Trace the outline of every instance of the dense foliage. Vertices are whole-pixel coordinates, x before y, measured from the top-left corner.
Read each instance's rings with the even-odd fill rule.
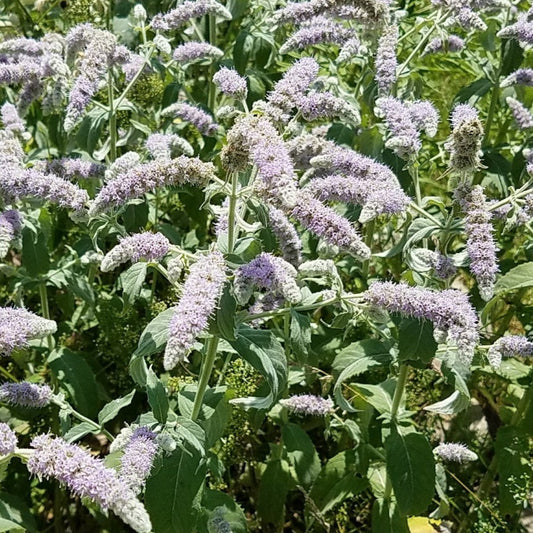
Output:
[[[227,0],[143,0],[5,0],[0,7],[0,379],[0,531],[205,533],[282,532],[531,532],[533,404],[532,368],[533,234],[533,114],[533,10],[522,0]]]

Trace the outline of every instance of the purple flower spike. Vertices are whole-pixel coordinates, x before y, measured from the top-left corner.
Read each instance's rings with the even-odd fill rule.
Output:
[[[5,356],[10,355],[13,350],[27,346],[28,340],[43,338],[56,332],[57,326],[55,321],[46,319],[22,308],[16,308],[4,307],[0,309],[0,355]]]
[[[526,337],[518,335],[510,335],[499,338],[489,349],[487,356],[490,364],[495,368],[499,368],[503,357],[522,356],[529,356],[533,355],[533,342],[529,341]]]
[[[507,87],[513,85],[520,85],[533,86],[533,69],[529,68],[523,68],[517,70],[513,72],[506,78],[502,81],[501,86],[502,88]]]
[[[511,97],[507,97],[506,101],[508,105],[511,110],[516,123],[519,129],[525,130],[533,127],[533,117],[531,113],[522,103],[515,99]]]
[[[16,435],[6,423],[0,423],[0,455],[6,455],[14,452],[17,446],[17,439]]]
[[[270,205],[268,210],[269,218],[269,227],[277,238],[284,258],[289,263],[296,266],[301,262],[301,255],[302,243],[296,229],[282,211]]]
[[[15,210],[10,210],[0,214],[0,259],[5,258],[9,250],[10,245],[17,233],[21,229],[22,218],[19,212]]]
[[[218,126],[210,115],[201,109],[197,107],[184,103],[176,103],[168,107],[162,111],[162,116],[174,116],[180,118],[196,127],[201,133],[208,136],[212,136],[216,134],[218,130]]]
[[[178,46],[174,51],[173,55],[173,59],[179,63],[184,63],[207,59],[219,59],[224,55],[222,50],[205,42],[201,42],[191,41]]]
[[[290,412],[301,415],[308,416],[325,416],[332,412],[333,408],[333,403],[331,399],[325,399],[321,397],[309,394],[293,395],[289,398],[280,400],[279,403],[290,410]]]
[[[469,302],[467,296],[456,290],[433,291],[429,289],[388,282],[374,282],[365,294],[366,300],[371,304],[385,309],[390,312],[395,312],[410,317],[432,321],[437,329],[447,334],[448,342],[457,347],[460,359],[466,364],[470,364],[474,355],[474,351],[479,339],[477,314]]]
[[[223,94],[224,94],[238,100],[244,100],[247,95],[247,87],[246,80],[239,75],[235,70],[223,67],[213,76],[213,81]]]
[[[110,509],[126,523],[139,533],[149,533],[152,529],[150,519],[142,503],[137,499],[135,494],[124,482],[120,480],[115,470],[106,467],[101,459],[92,456],[89,452],[74,444],[69,444],[61,438],[50,435],[38,435],[32,440],[31,445],[34,451],[27,464],[28,471],[40,478],[54,478],[64,485],[76,495],[82,498],[87,498],[95,502],[105,510]]]
[[[129,441],[125,447],[123,455],[121,459],[121,467],[119,473],[119,479],[136,494],[140,492],[144,484],[150,473],[154,459],[158,450],[158,445],[156,439],[157,435],[146,427],[140,427],[134,431]]]
[[[177,305],[169,327],[169,336],[164,355],[164,366],[165,370],[171,370],[181,361],[185,360],[197,337],[201,333],[207,328],[209,318],[215,309],[222,292],[226,278],[224,257],[218,252],[212,252],[201,257],[191,266],[189,275],[184,284],[181,298]]]
[[[396,72],[397,66],[396,49],[398,38],[398,28],[395,24],[386,28],[379,40],[378,45],[375,62],[376,72],[376,79],[380,94],[388,94],[397,79]]]
[[[170,243],[168,239],[161,233],[154,233],[145,232],[126,237],[121,240],[119,244],[106,254],[101,263],[100,268],[102,272],[108,272],[115,269],[121,264],[130,261],[134,263],[138,262],[142,260],[151,262],[156,261],[165,256],[169,249]]]
[[[221,4],[214,0],[186,0],[176,8],[165,14],[159,14],[154,17],[152,21],[152,28],[166,31],[179,28],[192,19],[202,17],[207,14],[215,15],[219,18],[226,20],[231,20],[231,13]]]
[[[31,408],[41,408],[46,406],[51,402],[52,396],[52,389],[47,385],[40,385],[28,382],[23,382],[19,383],[5,383],[0,386],[0,401],[8,404]]]
[[[433,450],[443,460],[461,463],[478,460],[477,454],[468,449],[465,445],[458,443],[442,443]]]

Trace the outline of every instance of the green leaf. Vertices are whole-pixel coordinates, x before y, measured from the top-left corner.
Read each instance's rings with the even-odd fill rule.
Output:
[[[185,449],[195,451],[203,457],[206,451],[205,440],[205,433],[201,426],[188,418],[181,416],[177,416],[177,425],[175,430],[175,434],[178,440],[182,445],[186,444],[190,445]]]
[[[222,295],[216,315],[216,325],[221,336],[225,339],[233,341],[236,340],[235,331],[235,317],[237,305],[235,298],[232,295],[229,289],[229,284],[226,284]]]
[[[499,485],[499,503],[502,514],[513,514],[522,508],[523,504],[528,501],[517,501],[514,497],[517,493],[528,494],[532,478],[530,452],[528,434],[512,426],[499,428],[496,438],[495,449],[498,461]]]
[[[312,441],[306,432],[300,426],[290,423],[283,426],[282,431],[283,444],[287,454],[289,463],[294,470],[297,483],[305,487],[310,486],[314,481],[320,472],[321,468],[319,457]]]
[[[99,407],[98,396],[98,392],[96,384],[96,377],[93,371],[82,355],[64,348],[56,350],[53,350],[48,359],[48,364],[52,372],[60,384],[60,387],[66,391],[76,407],[81,413],[91,418],[95,417]]]
[[[199,521],[198,528],[200,533],[213,533],[214,529],[209,529],[208,523],[211,518],[219,516],[229,524],[232,533],[246,533],[248,530],[246,518],[242,510],[236,502],[228,495],[221,491],[205,489],[202,500],[203,513]]]
[[[465,395],[460,391],[456,389],[450,396],[439,402],[424,407],[424,410],[445,415],[456,414],[467,408],[470,404],[470,397]]]
[[[15,495],[4,492],[0,492],[0,531],[23,531],[29,533],[35,533],[37,530],[34,517],[24,501]]]
[[[491,81],[486,78],[476,80],[469,85],[461,89],[457,94],[455,98],[456,102],[467,102],[471,97],[475,95],[481,97],[487,93],[491,89],[493,85]]]
[[[382,342],[372,339],[354,342],[342,350],[336,357],[333,363],[333,369],[335,373],[340,373],[334,387],[334,395],[339,406],[344,410],[350,412],[355,412],[355,410],[345,398],[342,393],[342,384],[351,377],[359,375],[367,371],[372,368],[381,366],[388,365],[392,359],[389,347]]]
[[[225,394],[217,404],[212,415],[207,418],[208,419],[200,422],[206,433],[207,448],[211,448],[223,435],[229,422],[231,421],[233,408],[226,397]]]
[[[273,459],[268,462],[261,478],[259,489],[257,505],[257,511],[261,519],[263,525],[270,524],[278,525],[283,522],[285,513],[284,507],[290,481],[289,468],[288,464],[284,461],[280,459]]]
[[[396,384],[396,379],[390,379],[378,385],[364,384],[357,384],[355,387],[362,395],[365,401],[377,410],[380,414],[391,413],[392,407],[392,399]]]
[[[308,349],[311,343],[311,329],[309,317],[291,309],[290,314],[291,314],[290,329],[290,343],[292,349],[299,361],[306,361],[307,359]]]
[[[95,425],[86,422],[82,422],[74,426],[66,433],[63,435],[63,439],[70,443],[74,442],[79,439],[92,432],[96,430]]]
[[[131,404],[131,402],[135,393],[135,390],[132,390],[129,394],[123,397],[114,400],[105,405],[101,410],[98,415],[98,421],[100,425],[102,425],[116,417],[120,410],[125,407]]]
[[[533,262],[527,262],[529,263],[524,263],[512,269],[500,278],[496,283],[494,291],[496,294],[520,288],[533,286]]]
[[[71,271],[65,271],[64,274],[69,288],[73,293],[91,306],[94,306],[95,302],[95,298],[93,289],[91,285],[85,276],[75,273]]]
[[[396,504],[390,500],[382,499],[376,499],[372,509],[372,533],[410,533],[410,531],[406,517],[401,515]]]
[[[425,436],[419,433],[413,432],[403,435],[398,432],[397,427],[393,426],[392,431],[385,441],[387,472],[393,487],[398,506],[403,515],[410,515],[424,512],[431,502],[434,493],[435,475],[435,465],[432,450]]]
[[[130,360],[129,367],[129,371],[130,375],[136,384],[142,387],[146,387],[147,380],[148,368],[145,359],[141,356],[136,356],[134,354]]]
[[[22,264],[26,269],[27,273],[32,277],[36,277],[49,271],[50,265],[49,253],[47,247],[46,239],[44,232],[40,232],[36,235],[29,227],[25,227],[22,232]]]
[[[417,361],[425,365],[431,361],[435,354],[438,345],[433,336],[433,323],[426,321],[420,321],[416,319],[408,318],[402,318],[398,326],[399,336],[399,341],[398,346],[399,350],[398,359],[403,362],[408,361]]]
[[[191,533],[195,530],[199,512],[199,506],[205,481],[206,471],[206,464],[198,454],[178,448],[171,454],[160,458],[153,473],[146,482],[145,505],[152,521],[153,533]]]
[[[168,332],[171,319],[175,312],[175,308],[171,308],[162,312],[149,323],[143,331],[139,340],[138,346],[133,355],[134,357],[139,356],[148,356],[162,351],[168,339]]]
[[[325,513],[346,499],[352,497],[364,490],[368,487],[368,483],[358,472],[358,457],[355,450],[346,450],[334,456],[324,465],[314,483],[309,495],[316,507],[321,513]]]
[[[232,403],[239,404],[246,408],[267,409],[283,394],[287,381],[287,365],[284,350],[271,331],[254,329],[242,324],[237,333],[237,339],[229,343],[243,359],[253,366],[264,378],[270,389],[270,393],[265,397],[250,397],[231,400]]]
[[[165,388],[162,383],[151,368],[149,368],[147,374],[147,378],[146,382],[148,401],[152,409],[154,416],[160,423],[164,424],[166,423],[169,407],[169,402]]]
[[[120,275],[121,284],[122,284],[124,300],[126,306],[131,305],[138,296],[139,296],[147,274],[147,262],[140,262],[134,264],[127,270]]]

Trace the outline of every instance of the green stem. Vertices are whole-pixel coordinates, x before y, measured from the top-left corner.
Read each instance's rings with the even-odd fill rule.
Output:
[[[366,246],[370,249],[373,241],[373,237],[375,225],[375,220],[373,219],[366,224],[365,233],[365,242]],[[362,262],[362,273],[363,279],[367,279],[368,275],[370,262],[370,258]]]
[[[214,336],[209,339],[207,346],[207,352],[202,366],[198,388],[195,398],[191,416],[191,420],[195,421],[199,414],[211,374],[213,369],[219,341],[218,337]]]
[[[46,282],[42,282],[39,286],[39,291],[41,303],[41,307],[43,318],[50,320],[50,315],[48,299],[47,294]],[[47,344],[50,351],[53,347],[53,339],[50,333],[47,337]]]
[[[208,107],[213,113],[214,107],[216,91],[216,87],[213,81],[213,77],[215,72],[215,62],[212,62],[209,68],[209,80]],[[216,17],[213,15],[209,15],[208,23],[209,25],[209,44],[216,46]]]
[[[116,116],[114,104],[113,84],[113,80],[112,69],[109,69],[108,76],[108,96],[109,118],[110,153],[109,157],[111,163],[115,161],[117,156],[117,151],[116,147],[117,139],[117,131]]]
[[[412,209],[421,215],[435,223],[437,226],[442,227],[442,225],[440,221],[439,221],[434,217],[430,214],[426,212],[423,208],[419,207],[416,203],[412,202],[409,205]]]
[[[234,172],[231,175],[231,193],[229,197],[228,225],[228,253],[233,253],[234,248],[237,235],[238,232],[236,227],[235,220],[237,201],[238,173]]]

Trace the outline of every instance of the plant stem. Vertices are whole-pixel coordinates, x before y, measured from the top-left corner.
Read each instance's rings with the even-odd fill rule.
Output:
[[[47,294],[46,282],[43,281],[39,286],[39,291],[41,303],[41,307],[43,318],[50,320],[50,315],[48,299]],[[47,344],[50,351],[53,347],[53,339],[50,333],[47,337]]]
[[[375,220],[373,219],[367,223],[365,231],[365,243],[370,250],[372,244],[375,225]],[[370,262],[370,258],[362,262],[362,277],[366,280],[368,276]]]
[[[215,335],[209,339],[207,346],[207,352],[202,366],[198,388],[195,398],[191,416],[191,420],[195,421],[199,415],[209,380],[214,364],[215,359],[217,352],[219,340]]]
[[[426,212],[423,208],[419,207],[416,203],[412,202],[409,205],[411,208],[421,215],[427,218],[436,224],[437,226],[442,227],[442,225],[440,221],[439,221],[434,217],[430,214]]]
[[[208,81],[209,85],[208,102],[208,107],[213,113],[214,108],[216,89],[213,79],[215,66],[215,62],[212,62],[209,68],[209,75],[210,79]],[[216,17],[213,15],[209,15],[208,21],[209,29],[209,44],[216,46]]]
[[[116,160],[117,152],[116,148],[117,140],[117,133],[116,116],[114,104],[113,84],[113,80],[112,69],[109,69],[108,76],[108,96],[109,118],[110,151],[109,156],[110,162],[114,162]]]
[[[231,193],[229,197],[228,224],[228,252],[229,254],[233,253],[236,238],[238,232],[236,231],[235,218],[237,202],[238,174],[239,173],[233,172],[231,175]]]

